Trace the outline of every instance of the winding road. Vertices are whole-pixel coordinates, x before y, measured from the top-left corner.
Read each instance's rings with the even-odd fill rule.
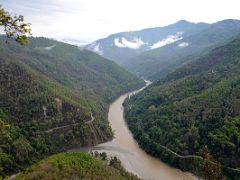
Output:
[[[82,124],[82,122],[78,123],[74,123],[66,125],[53,128],[49,129],[44,131],[44,133],[50,133],[57,130],[66,128],[72,126],[74,126]],[[83,122],[86,124],[89,124],[93,122],[94,120],[94,118],[91,112],[91,119],[87,121]]]

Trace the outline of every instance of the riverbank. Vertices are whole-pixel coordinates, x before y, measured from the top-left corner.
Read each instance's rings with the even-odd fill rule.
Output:
[[[184,179],[186,180],[195,179],[192,175],[171,167],[167,165],[159,160],[147,154],[140,148],[129,130],[124,118],[123,113],[123,107],[122,105],[125,99],[129,97],[133,94],[137,93],[142,90],[152,82],[148,81],[145,87],[135,91],[125,94],[121,96],[111,104],[108,115],[108,119],[113,130],[115,136],[113,140],[109,142],[101,144],[89,149],[93,151],[106,152],[110,156],[117,156],[121,160],[122,164],[126,170],[135,174],[144,179],[169,180],[180,180]]]

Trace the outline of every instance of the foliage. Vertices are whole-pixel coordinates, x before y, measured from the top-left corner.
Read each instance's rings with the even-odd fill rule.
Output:
[[[216,48],[207,54],[201,56],[197,59],[183,66],[138,94],[132,97],[125,102],[125,115],[130,128],[141,147],[145,149],[148,153],[160,158],[166,162],[179,168],[190,171],[201,175],[201,165],[203,162],[198,158],[193,157],[183,158],[189,155],[195,155],[207,145],[212,157],[219,163],[224,174],[231,178],[240,178],[240,173],[236,169],[240,167],[240,155],[239,151],[240,147],[240,113],[239,109],[240,97],[240,38],[237,37],[226,45]],[[177,156],[167,151],[164,146],[182,156]]]
[[[80,93],[84,96],[93,96],[103,100],[108,103],[112,102],[118,95],[140,87],[144,85],[144,82],[118,66],[113,62],[103,58],[96,54],[86,50],[82,50],[75,46],[44,38],[29,38],[29,45],[23,48],[12,43],[7,47],[2,44],[1,49],[9,54],[13,54],[14,58],[21,62],[28,65],[32,68],[51,78],[57,82],[74,90],[78,93]]]
[[[109,164],[111,166],[117,169],[122,169],[121,161],[115,156],[113,157],[111,157]]]
[[[0,26],[4,26],[4,30],[8,38],[14,37],[15,41],[22,45],[26,45],[28,41],[28,40],[27,36],[31,34],[30,24],[25,22],[24,19],[25,18],[21,15],[12,17],[5,9],[0,6]]]
[[[8,130],[10,127],[8,124],[4,123],[5,122],[1,120],[1,117],[0,119],[0,147],[4,144],[10,140],[10,138]]]
[[[204,146],[200,151],[199,155],[200,154],[201,155],[203,159],[203,163],[202,163],[204,175],[203,174],[204,179],[211,180],[217,180],[221,178],[221,167],[220,163],[215,161],[213,157],[211,155],[207,147],[208,146]]]
[[[13,149],[14,156],[16,159],[16,161],[23,162],[25,161],[33,150],[32,146],[31,146],[29,141],[23,137],[20,137],[14,141],[12,145]]]
[[[61,153],[63,154],[58,154],[47,158],[41,161],[35,165],[25,171],[16,177],[17,180],[28,179],[28,180],[35,179],[35,180],[40,179],[97,179],[107,179],[111,180],[112,179],[117,180],[130,179],[134,180],[139,178],[131,174],[126,172],[125,170],[121,170],[117,169],[112,166],[108,166],[106,162],[95,158],[85,153]]]

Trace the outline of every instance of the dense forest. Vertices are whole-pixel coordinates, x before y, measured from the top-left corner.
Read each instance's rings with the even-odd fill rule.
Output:
[[[91,155],[84,153],[62,153],[55,155],[51,156],[41,161],[35,165],[27,169],[16,177],[16,180],[24,180],[53,179],[66,179],[71,180],[78,179],[89,180],[87,179],[101,180],[99,179],[106,180],[138,180],[139,178],[125,171],[121,165],[121,162],[115,157],[111,157],[108,163],[104,154],[103,153],[96,157],[92,157]]]
[[[0,57],[0,141],[0,178],[23,169],[27,166],[53,153],[60,152],[75,146],[89,146],[106,141],[112,138],[113,134],[107,120],[108,104],[121,94],[144,85],[145,82],[135,77],[115,64],[89,51],[82,50],[77,47],[44,38],[30,38],[29,46],[23,47],[11,41],[6,44],[1,36]]]
[[[82,49],[78,47],[64,43],[45,38],[29,38],[29,42],[27,46],[23,47],[15,43],[6,44],[3,37],[1,37],[1,51],[6,54],[11,55],[11,59],[17,57],[16,60],[28,65],[33,69],[41,73],[57,82],[82,94],[97,97],[108,103],[114,100],[118,95],[144,85],[144,81],[137,78],[113,62],[87,50]]]
[[[220,172],[215,176],[204,176],[203,166],[205,158],[201,154],[204,148],[210,158],[209,164],[216,165],[214,172],[220,167],[223,175],[233,179],[240,179],[240,113],[239,109],[240,103],[240,37],[238,36],[232,41],[214,49],[178,69],[164,78],[153,84],[142,92],[125,101],[125,116],[130,129],[141,146],[147,152],[178,168],[196,173],[209,179],[216,179],[220,178]]]

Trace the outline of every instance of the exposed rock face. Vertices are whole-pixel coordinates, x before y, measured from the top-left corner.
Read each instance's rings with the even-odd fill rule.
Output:
[[[61,113],[62,107],[62,100],[60,98],[56,97],[55,100],[58,112]]]

